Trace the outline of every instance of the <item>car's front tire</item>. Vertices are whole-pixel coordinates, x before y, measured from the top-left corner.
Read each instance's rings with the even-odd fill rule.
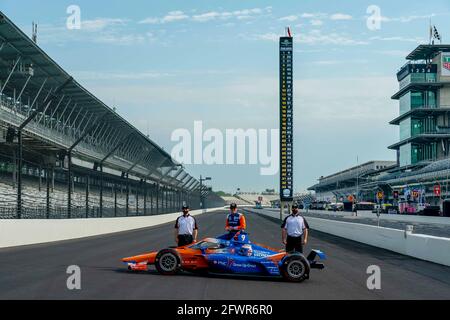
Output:
[[[171,249],[163,249],[158,252],[155,259],[155,266],[157,270],[160,274],[167,275],[172,275],[176,274],[179,270],[181,266],[180,258],[178,254],[175,250]]]
[[[280,269],[281,274],[284,279],[291,282],[301,282],[309,278],[310,268],[309,262],[307,260],[302,254],[293,254],[288,256],[284,259]]]

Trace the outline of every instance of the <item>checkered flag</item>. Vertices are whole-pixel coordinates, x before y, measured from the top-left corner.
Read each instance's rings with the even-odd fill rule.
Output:
[[[436,27],[434,25],[433,28],[433,38],[438,40],[441,41],[441,37]]]

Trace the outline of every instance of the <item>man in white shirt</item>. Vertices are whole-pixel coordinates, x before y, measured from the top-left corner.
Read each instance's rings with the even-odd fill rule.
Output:
[[[197,240],[198,228],[197,223],[195,218],[189,214],[189,206],[183,205],[182,209],[183,215],[177,218],[175,225],[175,240],[178,246],[183,246],[191,244]]]
[[[292,206],[292,214],[286,217],[283,222],[281,226],[282,230],[282,241],[286,248],[286,252],[296,251],[303,253],[303,245],[307,245],[308,236],[308,232],[309,226],[305,219],[301,216],[299,212],[298,205],[294,203]]]

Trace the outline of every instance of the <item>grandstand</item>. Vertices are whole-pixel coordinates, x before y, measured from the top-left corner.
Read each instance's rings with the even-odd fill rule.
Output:
[[[272,200],[279,199],[279,195],[272,195],[257,193],[240,193],[235,196],[237,197],[249,204],[254,205],[261,198],[262,198],[261,205],[266,206],[270,206]]]
[[[225,201],[225,205],[228,205],[232,203],[236,203],[238,206],[241,205],[249,205],[249,203],[241,199],[234,196],[222,196],[221,198]]]
[[[298,194],[294,194],[293,201],[294,202],[301,206],[310,204],[316,200],[315,196],[310,193],[296,193]],[[273,207],[280,207],[280,201],[279,197],[275,198],[270,199],[270,206]]]
[[[224,201],[184,170],[183,166],[172,159],[168,153],[83,87],[29,38],[0,11],[0,218],[44,218],[102,217],[157,214],[177,211],[183,202],[187,202],[194,209],[199,207],[201,194],[208,206],[222,206]]]
[[[232,196],[221,196],[226,202],[228,204],[233,203],[233,202],[239,205],[250,205],[254,206],[257,201],[262,198],[261,205],[264,206],[270,206],[272,201],[279,199],[279,195],[272,193],[262,192],[264,193],[252,192],[238,192]]]
[[[315,191],[316,200],[329,202],[332,201],[341,201],[345,199],[350,195],[355,195],[361,192],[361,186],[373,177],[384,174],[388,170],[396,167],[396,161],[370,161],[332,174],[324,177],[325,176],[320,177],[318,183],[308,188],[311,191]]]
[[[397,151],[397,161],[377,168],[364,163],[365,168],[351,168],[326,177],[321,177],[318,183],[308,189],[315,191],[318,200],[329,201],[345,199],[348,195],[357,195],[357,199],[361,201],[381,201],[396,204],[400,202],[406,202],[410,204],[425,204],[437,207],[448,216],[450,215],[450,205],[444,211],[444,203],[450,203],[449,179],[450,175],[450,129],[449,125],[450,97],[450,70],[446,61],[450,58],[450,44],[428,44],[417,46],[406,58],[407,62],[397,71],[397,79],[399,83],[399,91],[390,98],[399,101],[399,115],[389,123],[399,126],[400,140],[387,148]],[[381,195],[380,200],[376,195]]]

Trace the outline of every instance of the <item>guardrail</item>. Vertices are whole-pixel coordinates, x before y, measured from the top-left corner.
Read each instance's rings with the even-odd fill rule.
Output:
[[[170,222],[174,222],[181,213],[175,213],[165,214],[154,216],[139,216],[133,217],[78,219],[48,219],[0,220],[0,248],[51,242],[88,237],[138,229],[154,226]],[[192,210],[191,215],[197,215],[222,209],[223,207],[219,208]]]

